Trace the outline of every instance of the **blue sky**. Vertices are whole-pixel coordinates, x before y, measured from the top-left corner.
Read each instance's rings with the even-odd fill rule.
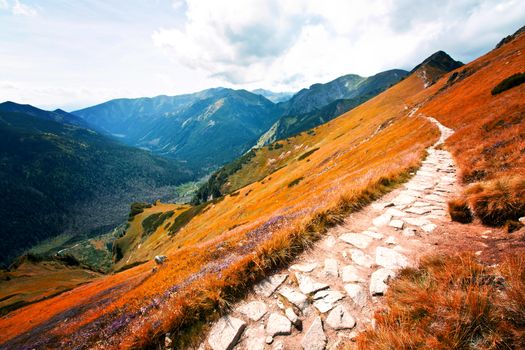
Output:
[[[396,1],[300,0],[142,0],[73,1],[59,0],[0,0],[0,99],[32,104],[44,108],[62,108],[70,110],[95,104],[114,98],[181,94],[218,86],[252,89],[260,87],[277,91],[293,91],[317,82],[325,82],[344,74],[355,73],[366,76],[391,68],[411,68],[433,52],[443,49],[457,59],[467,62],[488,51],[504,36],[510,34],[525,24],[525,2],[513,0]]]

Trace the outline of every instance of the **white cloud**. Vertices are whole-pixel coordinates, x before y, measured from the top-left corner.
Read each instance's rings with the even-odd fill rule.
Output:
[[[310,83],[331,79],[343,74],[352,73],[370,75],[385,69],[398,67],[410,68],[433,52],[442,49],[452,50],[464,59],[471,59],[500,37],[509,34],[508,29],[525,18],[525,4],[516,0],[449,1],[423,3],[415,0],[384,1],[374,0],[351,1],[343,0],[307,0],[299,2],[291,0],[246,0],[242,1],[186,0],[186,25],[175,28],[160,28],[152,34],[153,42],[174,60],[192,69],[206,71],[210,76],[222,78],[224,82],[243,86],[250,85],[278,89],[295,89]]]
[[[5,10],[9,11],[13,14],[19,16],[26,16],[33,17],[37,15],[38,14],[37,9],[33,7],[26,4],[21,3],[19,0],[14,0],[11,5],[7,0],[0,0],[0,10]]]

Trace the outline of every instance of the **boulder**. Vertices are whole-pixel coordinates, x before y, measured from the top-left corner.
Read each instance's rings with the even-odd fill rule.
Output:
[[[154,257],[154,260],[157,265],[161,265],[167,260],[167,256],[163,255],[158,255]]]
[[[344,286],[345,289],[350,298],[354,301],[354,303],[360,307],[364,307],[366,305],[367,301],[367,296],[364,289],[361,285],[353,283],[349,283]]]

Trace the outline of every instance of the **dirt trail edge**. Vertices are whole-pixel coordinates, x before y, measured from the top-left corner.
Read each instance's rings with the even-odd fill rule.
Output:
[[[333,228],[311,249],[299,256],[290,268],[270,276],[256,286],[246,299],[233,306],[231,313],[214,323],[206,339],[198,348],[215,350],[232,349],[302,349],[311,350],[334,349],[344,340],[353,337],[372,323],[373,315],[388,287],[386,283],[401,268],[416,264],[420,256],[432,250],[433,233],[438,226],[450,221],[446,208],[448,197],[457,190],[456,169],[449,152],[437,149],[453,132],[432,118],[427,118],[441,130],[441,136],[437,143],[428,148],[428,155],[421,167],[409,182],[359,212],[349,215],[343,224]]]

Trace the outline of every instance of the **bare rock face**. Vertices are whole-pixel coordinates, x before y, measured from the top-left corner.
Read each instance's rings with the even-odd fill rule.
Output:
[[[302,346],[304,350],[324,350],[327,342],[327,338],[324,332],[322,322],[320,316],[316,317],[303,338],[301,342],[301,346]]]
[[[233,349],[243,332],[246,326],[245,322],[240,319],[228,316],[225,316],[220,319],[212,328],[208,339],[208,343],[213,350],[229,350]]]
[[[350,329],[356,326],[356,321],[345,307],[340,305],[334,308],[328,315],[326,322],[328,326],[335,330]]]

